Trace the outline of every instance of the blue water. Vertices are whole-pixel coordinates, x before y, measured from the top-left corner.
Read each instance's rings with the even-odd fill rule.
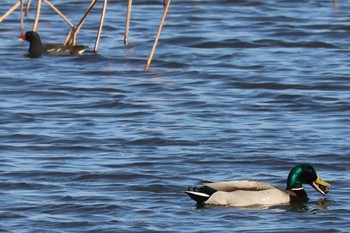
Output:
[[[150,70],[143,71],[163,10],[161,1],[137,1],[133,6],[129,46],[123,45],[126,2],[110,1],[98,54],[91,53],[95,41],[102,2],[97,3],[78,37],[78,43],[90,46],[90,50],[82,56],[29,58],[21,56],[28,51],[28,42],[19,42],[19,11],[14,12],[0,26],[0,228],[2,232],[264,232],[350,232],[349,178],[350,124],[350,59],[349,40],[350,4],[340,0],[335,7],[329,0],[309,1],[253,1],[173,1]],[[263,209],[217,208],[197,208],[194,202],[183,192],[189,185],[197,185],[204,180],[258,179],[285,188],[288,171],[297,163],[311,163],[322,178],[332,184],[330,192],[325,198],[306,185],[311,202],[301,206],[277,206]],[[44,43],[62,43],[70,28],[44,4],[38,30]],[[72,22],[77,23],[90,2],[80,1],[51,0]],[[25,29],[30,31],[35,15],[35,3],[29,16],[25,20]],[[2,16],[15,2],[6,0],[1,3],[0,12]]]

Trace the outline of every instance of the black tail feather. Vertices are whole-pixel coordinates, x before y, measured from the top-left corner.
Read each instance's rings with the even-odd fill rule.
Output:
[[[190,186],[187,191],[191,191],[203,193],[210,195],[211,195],[217,191],[217,190],[211,188],[206,186],[196,187]]]
[[[187,194],[194,200],[199,204],[203,203],[209,199],[212,194],[216,192],[217,191],[213,189],[206,186],[203,186],[198,188],[196,187],[189,187],[187,191],[184,192]]]
[[[206,194],[201,193],[192,191],[185,191],[186,194],[190,196],[193,200],[197,202],[197,204],[199,204],[203,203],[208,200],[210,196]]]

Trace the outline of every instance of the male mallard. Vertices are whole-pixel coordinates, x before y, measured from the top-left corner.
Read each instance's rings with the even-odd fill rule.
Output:
[[[307,194],[303,188],[303,184],[310,184],[316,190],[323,195],[327,193],[331,185],[318,177],[314,168],[307,164],[301,164],[294,167],[290,172],[288,177],[286,190],[281,189],[269,184],[263,182],[246,180],[236,181],[217,182],[209,183],[204,183],[204,186],[199,188],[192,188],[190,187],[188,191],[185,191],[189,196],[199,204],[207,204],[233,206],[240,206],[263,205],[269,206],[274,205],[298,202],[307,201],[308,197]]]

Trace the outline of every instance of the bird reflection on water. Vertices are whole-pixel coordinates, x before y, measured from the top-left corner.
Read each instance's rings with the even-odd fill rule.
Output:
[[[270,206],[262,205],[253,205],[249,206],[239,207],[226,206],[226,208],[229,207],[233,209],[240,210],[274,210],[291,212],[300,213],[316,213],[326,211],[330,203],[330,201],[326,198],[322,198],[320,199],[315,201],[311,201],[301,202],[285,205]],[[222,206],[214,205],[209,205],[201,203],[200,204],[196,204],[196,210],[203,209],[223,208]]]

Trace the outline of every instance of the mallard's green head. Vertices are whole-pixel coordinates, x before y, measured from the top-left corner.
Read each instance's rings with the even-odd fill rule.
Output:
[[[330,184],[322,180],[318,177],[316,172],[314,168],[311,166],[307,164],[302,164],[295,166],[290,172],[288,177],[287,186],[286,190],[296,190],[301,189],[303,188],[303,184],[310,184],[312,187],[323,195],[325,195],[328,191],[328,190],[331,186]]]

